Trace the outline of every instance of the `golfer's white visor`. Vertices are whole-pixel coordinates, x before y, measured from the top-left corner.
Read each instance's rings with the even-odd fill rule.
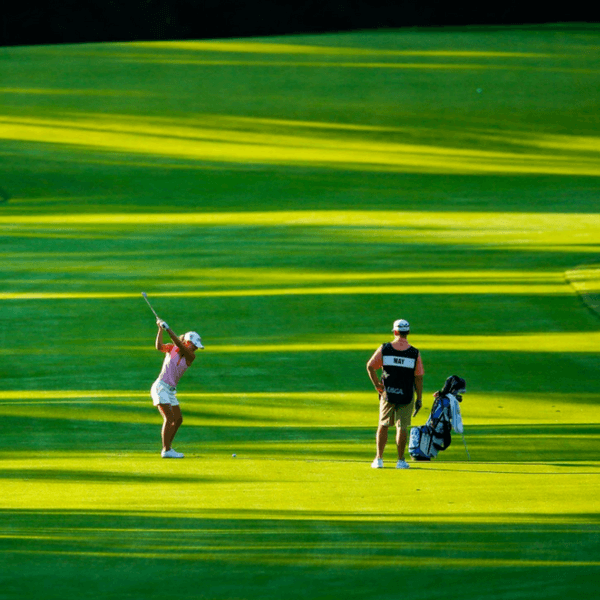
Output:
[[[200,349],[204,349],[204,347],[202,343],[200,335],[196,332],[191,331],[193,332],[187,332],[184,336],[184,340],[186,341],[190,341],[195,346]]]

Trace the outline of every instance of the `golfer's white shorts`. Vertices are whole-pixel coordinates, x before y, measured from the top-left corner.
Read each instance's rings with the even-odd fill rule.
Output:
[[[161,380],[156,380],[151,388],[151,395],[154,405],[156,406],[160,404],[167,404],[173,406],[178,406],[179,404],[176,395],[176,388],[167,384]]]

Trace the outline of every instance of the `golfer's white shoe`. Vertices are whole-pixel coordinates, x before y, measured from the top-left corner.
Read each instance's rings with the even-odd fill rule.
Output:
[[[383,461],[383,460],[379,458],[375,458],[372,463],[371,466],[372,468],[377,469],[384,468]]]
[[[161,457],[164,458],[184,458],[184,454],[176,452],[174,449],[169,449],[171,450],[165,451],[166,450],[161,451]]]
[[[406,469],[410,468],[410,465],[403,459],[399,459],[401,460],[398,460],[396,465],[396,469]]]

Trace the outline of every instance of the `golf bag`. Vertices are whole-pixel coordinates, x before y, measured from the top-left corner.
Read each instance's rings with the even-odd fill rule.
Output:
[[[428,461],[436,457],[439,451],[443,451],[450,446],[452,429],[458,433],[463,433],[463,426],[459,403],[463,400],[461,395],[465,390],[465,380],[454,375],[447,379],[443,388],[436,393],[436,397],[432,407],[430,415],[425,425],[411,428],[409,443],[409,453],[413,460]]]

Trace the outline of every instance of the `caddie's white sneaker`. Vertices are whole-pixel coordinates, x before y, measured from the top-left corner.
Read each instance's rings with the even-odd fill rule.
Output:
[[[372,468],[377,469],[384,468],[383,461],[383,460],[379,458],[375,458],[372,463],[371,466]]]
[[[184,454],[176,452],[174,449],[169,449],[171,450],[165,451],[166,450],[161,451],[161,457],[164,458],[184,458]]]
[[[403,459],[399,459],[401,460],[398,460],[396,465],[396,469],[406,469],[410,468],[410,465]]]

